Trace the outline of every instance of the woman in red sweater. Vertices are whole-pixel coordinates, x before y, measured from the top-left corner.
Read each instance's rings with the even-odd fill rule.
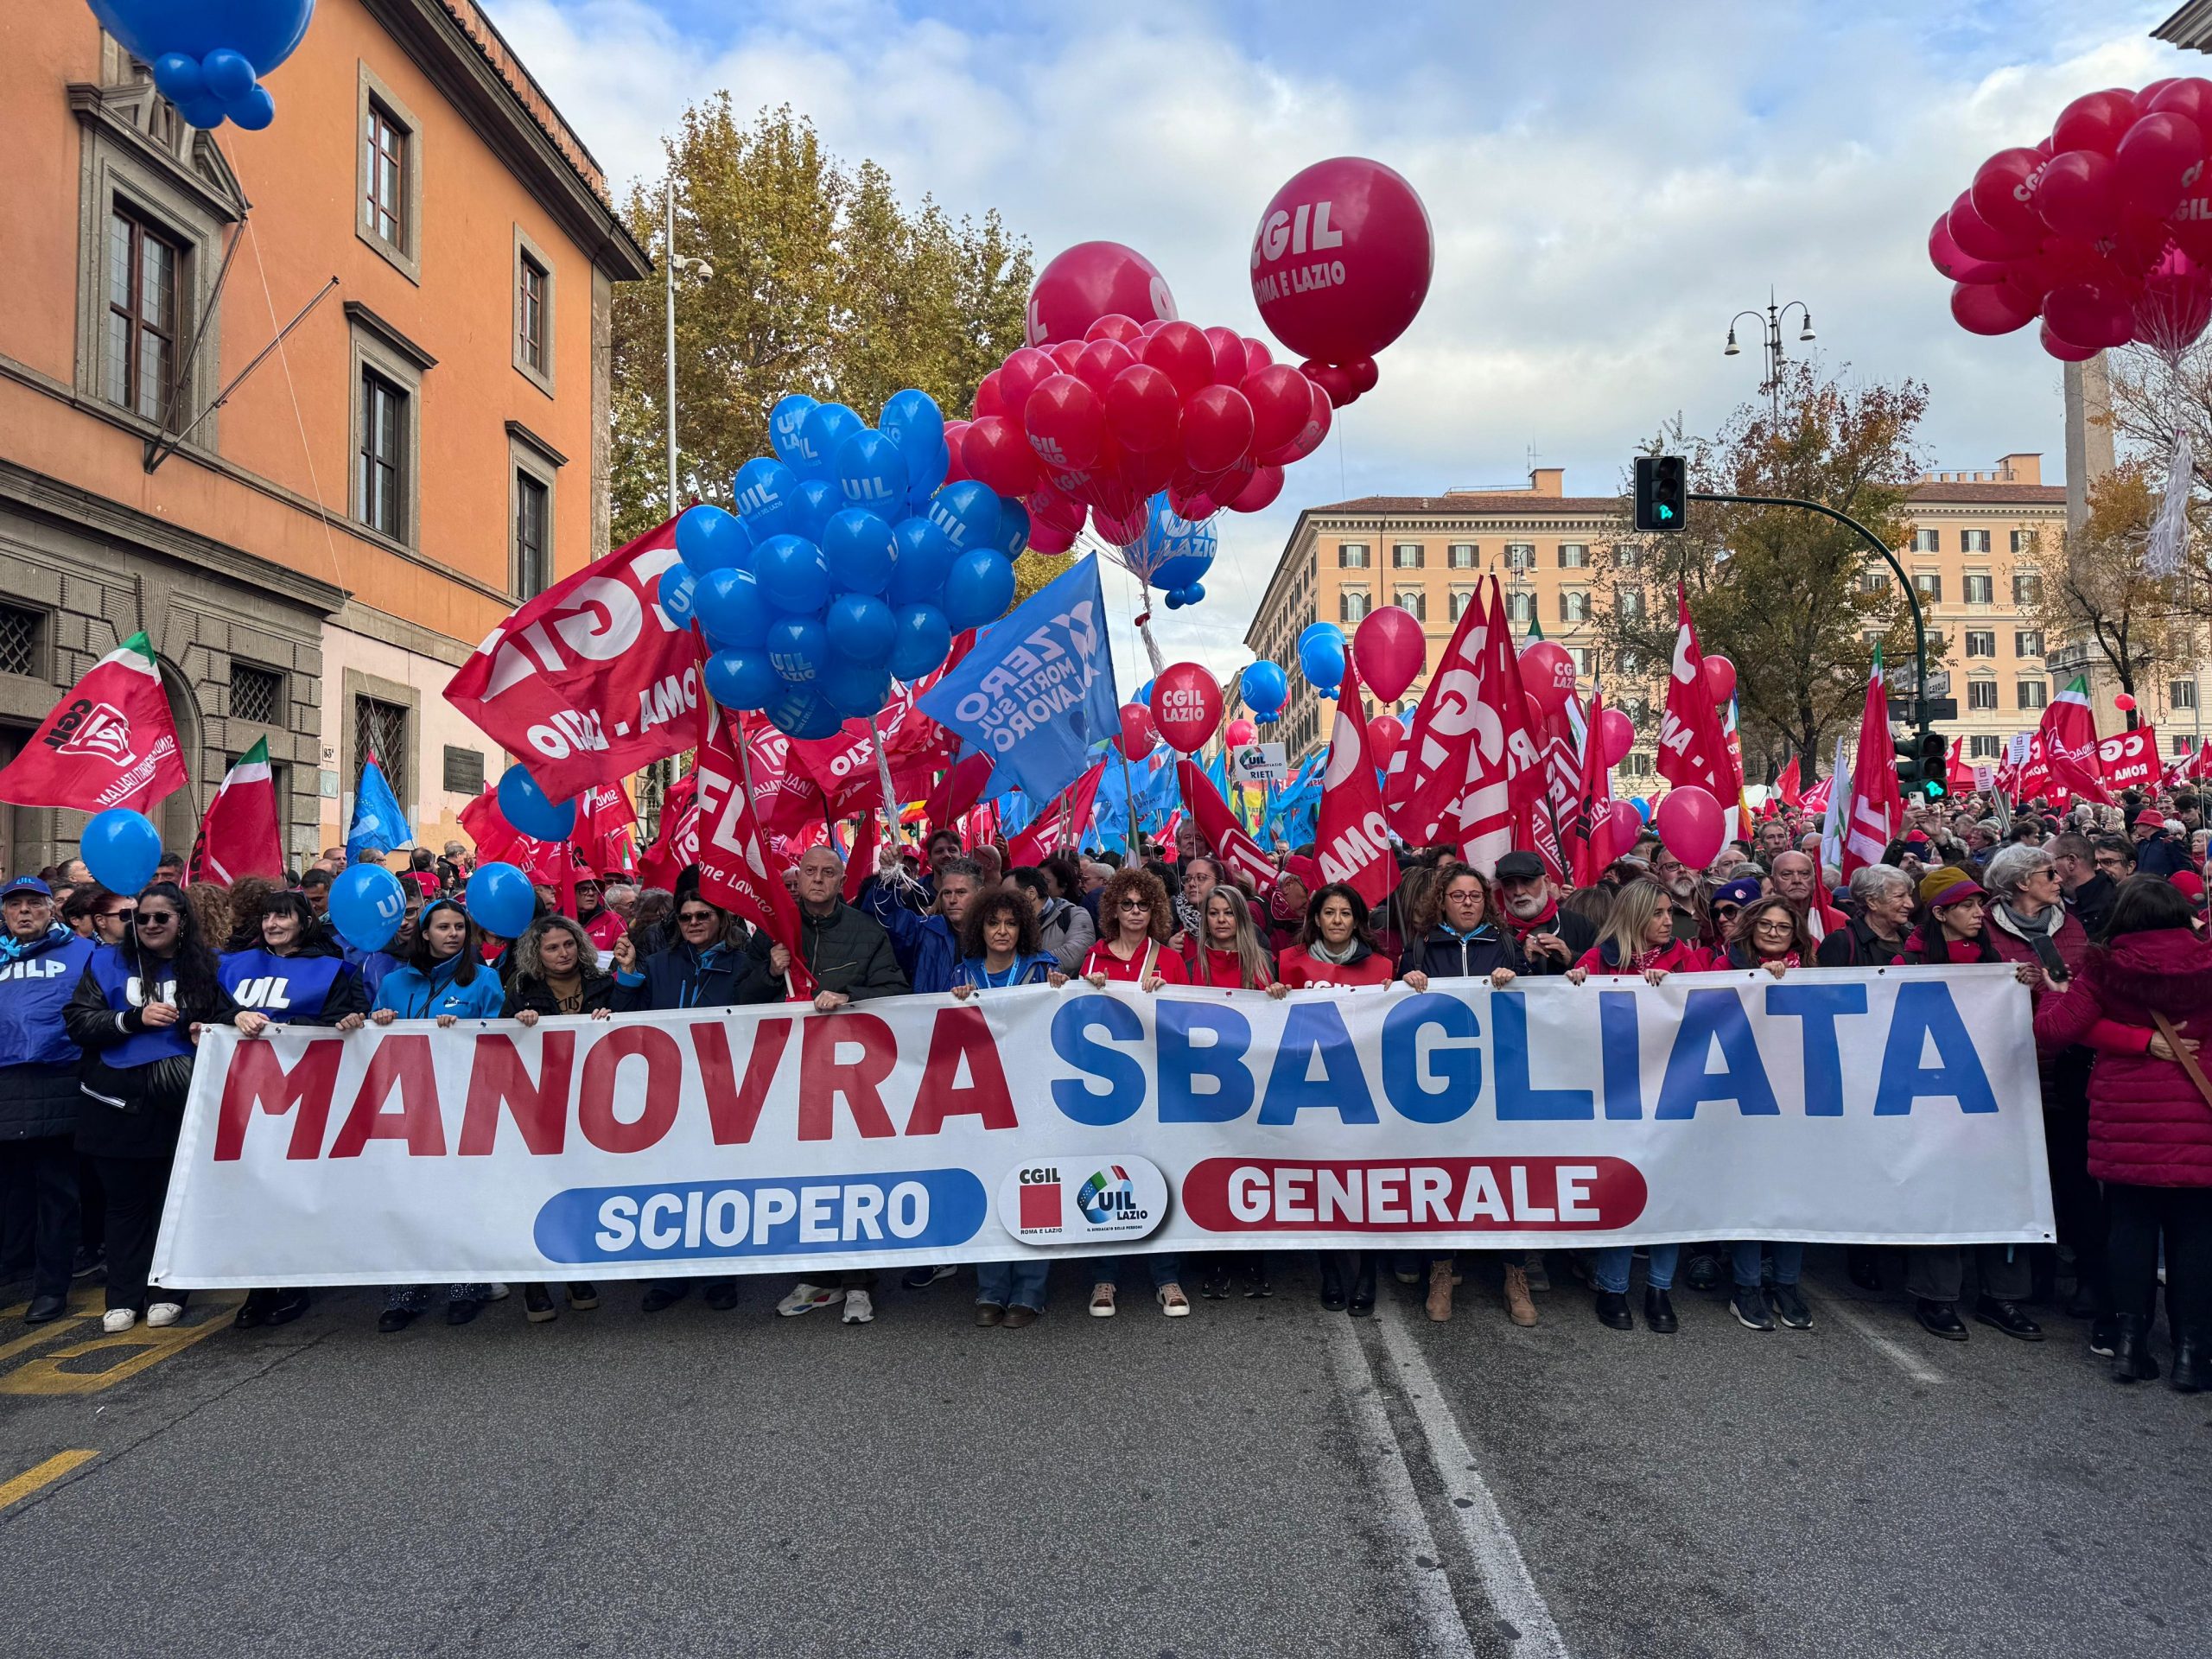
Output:
[[[1579,984],[1593,973],[1601,976],[1640,975],[1655,985],[1672,972],[1702,971],[1710,966],[1707,953],[1697,944],[1675,941],[1671,896],[1654,880],[1637,880],[1622,887],[1594,945],[1566,973],[1569,982]]]
[[[2080,1042],[2097,1052],[2088,1082],[2088,1174],[2103,1183],[2110,1217],[2105,1258],[2108,1294],[2115,1318],[2112,1376],[2123,1383],[2158,1376],[2148,1338],[2155,1318],[2159,1239],[2164,1240],[2169,1316],[2175,1344],[2171,1383],[2179,1392],[2212,1387],[2212,1092],[2196,1053],[2202,1033],[2212,1029],[2212,945],[2195,931],[2190,901],[2164,878],[2136,875],[2118,890],[2103,943],[2093,944],[2063,992],[2044,996],[2034,1014],[2038,1047],[2047,1054]]]
[[[1184,935],[1183,954],[1191,985],[1282,992],[1275,982],[1274,967],[1243,893],[1224,881],[1214,886],[1205,898],[1198,930]],[[1220,1299],[1228,1296],[1233,1270],[1242,1268],[1244,1295],[1253,1299],[1272,1296],[1268,1256],[1265,1251],[1216,1252],[1205,1258],[1200,1281],[1202,1299]]]
[[[1370,929],[1369,906],[1355,888],[1336,882],[1320,887],[1309,899],[1297,943],[1281,952],[1276,978],[1282,988],[1292,989],[1317,986],[1351,988],[1387,986],[1396,977],[1393,959],[1376,949]]]

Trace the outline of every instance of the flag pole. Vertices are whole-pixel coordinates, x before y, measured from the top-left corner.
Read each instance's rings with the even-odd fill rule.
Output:
[[[1137,814],[1128,757],[1117,743],[1116,747],[1120,757],[1125,787],[1127,855],[1134,864],[1138,859],[1138,837]]]

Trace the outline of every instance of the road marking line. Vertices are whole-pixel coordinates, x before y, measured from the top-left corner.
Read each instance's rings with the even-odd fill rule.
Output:
[[[1340,1315],[1326,1320],[1328,1355],[1341,1393],[1351,1411],[1352,1432],[1363,1448],[1378,1449],[1380,1455],[1363,1462],[1381,1499],[1381,1522],[1402,1564],[1414,1611],[1439,1659],[1473,1659],[1476,1649],[1442,1562],[1442,1557],[1405,1461],[1405,1454],[1381,1400],[1380,1382],[1348,1319]],[[1419,1566],[1421,1560],[1438,1564],[1433,1568]]]
[[[1475,1560],[1492,1608],[1517,1632],[1510,1647],[1516,1659],[1565,1659],[1567,1651],[1563,1637],[1530,1573],[1510,1528],[1477,1468],[1476,1460],[1418,1346],[1394,1313],[1378,1309],[1376,1319],[1386,1352],[1399,1370],[1405,1393],[1427,1445],[1428,1456],[1452,1502],[1452,1512],[1463,1541]]]
[[[97,1311],[88,1309],[31,1329],[28,1333],[0,1344],[0,1363],[22,1353],[67,1335],[99,1317]]]
[[[1824,1308],[1913,1380],[1926,1384],[1941,1384],[1948,1379],[1907,1350],[1876,1329],[1872,1322],[1852,1308],[1845,1299],[1823,1295],[1818,1305]]]
[[[79,1449],[60,1452],[14,1478],[0,1484],[0,1511],[4,1510],[101,1455],[97,1450]]]
[[[42,1355],[0,1376],[0,1394],[47,1396],[76,1395],[100,1391],[128,1378],[229,1326],[227,1316],[244,1299],[232,1298],[226,1300],[205,1300],[193,1304],[195,1313],[204,1308],[209,1316],[194,1324],[151,1329],[141,1322],[124,1333],[107,1334]],[[63,1370],[61,1363],[115,1350],[136,1350],[106,1370],[89,1372]]]

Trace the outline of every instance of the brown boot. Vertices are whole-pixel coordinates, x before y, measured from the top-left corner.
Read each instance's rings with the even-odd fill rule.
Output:
[[[1452,1314],[1453,1272],[1451,1259],[1444,1258],[1433,1262],[1429,1265],[1426,1310],[1428,1318],[1434,1322],[1446,1322]]]
[[[1507,1265],[1503,1271],[1503,1299],[1510,1320],[1519,1326],[1534,1326],[1537,1322],[1537,1313],[1530,1296],[1526,1272],[1522,1265]]]

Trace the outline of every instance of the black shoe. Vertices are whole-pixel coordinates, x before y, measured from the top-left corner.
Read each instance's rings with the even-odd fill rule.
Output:
[[[532,1323],[550,1322],[557,1317],[557,1311],[544,1283],[525,1283],[523,1288],[526,1321]]]
[[[2177,1342],[2170,1376],[2170,1385],[2176,1392],[2196,1393],[2212,1387],[2212,1353],[2203,1343],[2192,1337],[2183,1337]]]
[[[2149,1349],[2147,1331],[2142,1320],[2133,1315],[2119,1315],[2115,1320],[2115,1349],[2112,1362],[2111,1372],[2113,1381],[2124,1383],[2157,1379],[2160,1371]]]
[[[449,1301],[446,1313],[446,1321],[449,1325],[457,1326],[465,1325],[475,1319],[484,1304],[480,1300],[471,1298],[455,1298]]]
[[[2069,1317],[2079,1319],[2094,1319],[2099,1313],[2099,1301],[2094,1285],[2086,1278],[2078,1279],[2064,1306],[2064,1313]]]
[[[1599,1321],[1610,1328],[1617,1330],[1631,1330],[1634,1325],[1634,1321],[1624,1294],[1599,1289],[1594,1294],[1593,1309]]]
[[[1269,1299],[1274,1294],[1271,1281],[1264,1261],[1255,1258],[1244,1269],[1243,1293],[1247,1299]]]
[[[65,1295],[48,1294],[33,1297],[24,1316],[24,1323],[32,1325],[42,1325],[59,1319],[67,1311],[67,1300]]]
[[[1794,1330],[1808,1330],[1813,1326],[1813,1312],[1798,1286],[1777,1284],[1769,1288],[1768,1296],[1770,1307],[1781,1325]]]
[[[594,1311],[599,1306],[599,1298],[594,1284],[590,1281],[570,1281],[566,1287],[567,1299],[571,1308],[576,1311]]]
[[[1884,1287],[1879,1256],[1875,1248],[1867,1246],[1847,1246],[1847,1274],[1855,1287],[1871,1293],[1879,1293]]]
[[[73,1255],[71,1268],[71,1275],[73,1279],[85,1277],[103,1269],[105,1261],[104,1248],[99,1246],[79,1247]]]
[[[1977,1298],[1974,1316],[1977,1322],[1991,1325],[2008,1335],[2024,1341],[2039,1342],[2045,1338],[2042,1329],[2013,1301],[1982,1295]]]
[[[2117,1340],[2114,1320],[2109,1318],[2100,1318],[2093,1321],[2088,1338],[2089,1351],[2095,1356],[2109,1359],[2114,1356]]]
[[[721,1279],[709,1281],[703,1298],[709,1308],[725,1313],[734,1307],[739,1299],[739,1289],[734,1279]]]
[[[1678,1331],[1679,1322],[1668,1290],[1647,1287],[1644,1300],[1644,1313],[1646,1325],[1654,1333],[1672,1334]]]
[[[1745,1287],[1738,1286],[1731,1294],[1730,1309],[1740,1324],[1750,1330],[1771,1332],[1776,1327],[1775,1320],[1768,1306],[1764,1290],[1759,1286]]]
[[[1319,1301],[1325,1310],[1333,1312],[1344,1311],[1348,1304],[1341,1268],[1330,1253],[1325,1255],[1319,1269],[1320,1285]]]
[[[906,1270],[901,1278],[901,1285],[908,1290],[921,1290],[941,1280],[953,1276],[957,1271],[957,1267],[950,1264],[921,1265]]]
[[[1227,1297],[1230,1289],[1230,1274],[1227,1263],[1210,1264],[1204,1271],[1199,1286],[1201,1298],[1211,1300],[1219,1300]]]
[[[1922,1298],[1916,1300],[1915,1313],[1919,1323],[1931,1334],[1947,1340],[1965,1342],[1968,1338],[1968,1333],[1953,1303]]]
[[[1347,1311],[1351,1317],[1370,1317],[1373,1313],[1376,1301],[1377,1277],[1374,1253],[1364,1253],[1349,1295]]]
[[[418,1316],[419,1310],[403,1308],[386,1308],[380,1315],[377,1326],[380,1332],[389,1334],[402,1332],[408,1328]]]
[[[671,1282],[656,1282],[650,1285],[641,1300],[640,1308],[643,1313],[652,1313],[661,1312],[682,1300],[689,1294],[689,1285],[682,1281]]]
[[[307,1289],[291,1288],[276,1292],[264,1317],[269,1326],[279,1326],[296,1320],[307,1312],[311,1304],[311,1298]]]
[[[233,1318],[234,1328],[245,1329],[257,1328],[266,1323],[272,1293],[263,1288],[251,1291]]]
[[[1719,1258],[1709,1251],[1700,1250],[1689,1255],[1683,1271],[1683,1281],[1693,1290],[1708,1293],[1719,1287],[1721,1269]]]

